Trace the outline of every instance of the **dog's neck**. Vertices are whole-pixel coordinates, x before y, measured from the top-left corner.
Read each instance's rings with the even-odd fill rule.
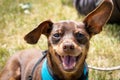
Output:
[[[62,72],[60,68],[59,70],[59,68],[54,62],[54,60],[52,60],[51,56],[48,52],[47,57],[48,70],[50,74],[50,76],[51,74],[54,79],[52,80],[87,80],[88,76],[88,69],[86,63],[83,63],[82,69],[81,67],[79,70],[78,69],[76,73],[72,74],[73,73],[69,74],[68,72],[68,74],[63,72],[63,70]],[[81,73],[82,72],[84,73]]]

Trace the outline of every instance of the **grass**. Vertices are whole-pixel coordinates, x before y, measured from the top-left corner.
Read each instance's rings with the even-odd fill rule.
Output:
[[[48,19],[52,19],[53,21],[66,20],[68,19],[73,20],[79,21],[83,20],[83,16],[78,17],[77,13],[72,4],[70,0],[26,0],[1,0],[0,3],[0,70],[2,69],[9,57],[17,51],[18,51],[29,48],[34,48],[32,47],[43,49],[43,50],[47,49],[47,45],[46,43],[47,41],[45,36],[42,36],[40,39],[38,44],[34,45],[30,45],[26,43],[23,39],[24,35],[30,31],[37,26],[40,22],[45,20]],[[110,67],[120,65],[120,25],[114,24],[107,24],[101,33],[95,36],[91,39],[91,46],[88,54],[87,63],[94,66],[103,67]],[[108,72],[100,71],[90,70],[89,75],[89,79],[92,80],[120,80],[120,70],[111,72],[109,70]],[[30,12],[29,14],[25,14],[23,9],[18,5],[21,3],[30,3],[31,6],[29,10]]]

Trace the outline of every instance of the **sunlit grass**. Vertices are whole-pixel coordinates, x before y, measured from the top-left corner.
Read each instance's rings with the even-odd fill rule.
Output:
[[[38,25],[39,25],[39,23],[45,20],[50,19],[54,22],[61,20],[74,20],[79,21],[83,20],[83,16],[78,17],[77,13],[73,6],[72,5],[72,1],[66,0],[14,0],[16,1],[10,0],[1,0],[0,3],[0,70],[2,69],[5,64],[7,59],[13,54],[17,51],[29,48],[39,48],[44,50],[47,49],[47,41],[45,36],[42,36],[39,41],[38,44],[34,45],[30,45],[25,42],[23,38],[25,34],[26,34]],[[90,49],[88,55],[87,63],[90,65],[101,67],[110,67],[120,65],[120,25],[113,24],[113,25],[110,24],[105,26],[104,27],[103,31],[99,34],[95,36],[91,39],[91,44]],[[89,74],[90,80],[120,80],[120,71],[106,72],[102,72],[98,71],[90,70]],[[29,3],[31,4],[30,13],[25,15],[24,10],[21,9],[19,5],[21,3]]]

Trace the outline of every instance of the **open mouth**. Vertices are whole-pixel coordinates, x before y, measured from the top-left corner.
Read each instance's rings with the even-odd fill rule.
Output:
[[[64,69],[64,70],[68,71],[72,71],[75,67],[82,54],[81,54],[78,56],[71,56],[69,55],[61,56],[56,53],[57,56],[60,61],[61,62]]]

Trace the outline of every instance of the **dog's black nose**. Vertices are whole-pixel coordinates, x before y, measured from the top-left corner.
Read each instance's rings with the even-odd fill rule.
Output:
[[[73,51],[74,49],[74,45],[71,43],[64,43],[63,45],[63,49],[66,53],[66,51],[70,52],[68,51]]]

